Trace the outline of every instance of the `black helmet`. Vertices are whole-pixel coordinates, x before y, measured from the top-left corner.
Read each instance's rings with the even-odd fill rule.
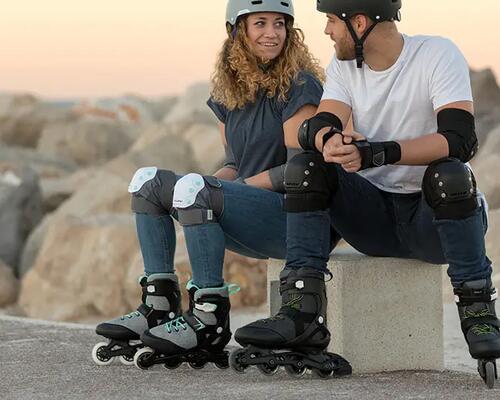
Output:
[[[402,0],[317,0],[317,7],[318,11],[325,13],[333,14],[337,15],[340,19],[345,20],[357,14],[366,14],[374,21],[378,22],[394,20],[400,20],[399,11],[402,6]]]
[[[345,22],[355,43],[356,58],[358,68],[361,68],[364,60],[363,51],[363,46],[365,41],[369,34],[378,23],[393,20],[400,21],[400,10],[402,6],[402,0],[317,0],[317,10],[324,13],[330,14],[334,14]],[[358,38],[351,23],[350,18],[357,14],[364,14],[371,18],[374,22],[367,30],[362,38]]]

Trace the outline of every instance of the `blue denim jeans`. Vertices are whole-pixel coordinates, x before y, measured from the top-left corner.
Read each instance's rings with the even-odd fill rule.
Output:
[[[465,281],[489,278],[491,274],[491,261],[486,257],[484,238],[487,228],[487,220],[485,205],[481,200],[481,205],[473,216],[460,220],[435,220],[433,211],[427,204],[421,193],[409,194],[394,194],[380,190],[358,174],[346,173],[342,168],[337,166],[339,179],[338,188],[332,199],[330,208],[323,211],[296,213],[290,213],[287,220],[288,242],[287,267],[308,266],[325,270],[330,252],[328,244],[342,237],[353,247],[362,253],[373,256],[419,259],[434,264],[449,264],[448,272],[453,286],[458,286]],[[331,225],[337,238],[331,238]]]
[[[225,249],[250,257],[260,259],[274,258],[285,259],[286,253],[286,214],[283,210],[283,195],[278,193],[234,182],[221,181],[224,198],[223,212],[216,223],[188,226],[183,227],[191,265],[193,283],[199,287],[215,287],[223,284],[223,266]],[[146,275],[162,272],[174,272],[175,233],[174,222],[170,215],[158,216],[146,214],[136,214],[136,226],[144,263]]]

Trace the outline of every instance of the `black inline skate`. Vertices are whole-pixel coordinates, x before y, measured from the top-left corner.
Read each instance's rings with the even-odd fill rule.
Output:
[[[132,365],[136,351],[143,346],[139,336],[146,330],[176,317],[180,314],[180,305],[181,297],[177,278],[175,274],[169,273],[151,274],[149,277],[143,276],[138,280],[142,288],[142,303],[135,312],[117,318],[100,324],[96,328],[96,333],[106,338],[110,339],[109,343],[101,342],[95,345],[92,351],[92,358],[97,365],[109,365],[115,357],[120,357],[120,361],[126,365]]]
[[[230,305],[229,296],[239,290],[238,285],[226,285],[216,288],[199,288],[189,282],[187,286],[190,300],[189,310],[185,312],[178,318],[144,332],[141,339],[146,346],[135,354],[134,363],[139,369],[147,369],[156,364],[162,364],[169,369],[175,369],[185,362],[193,369],[200,369],[210,362],[220,369],[225,369],[229,367],[228,360],[228,352],[224,350],[231,337],[229,318]]]
[[[500,322],[496,316],[495,307],[495,301],[497,297],[497,291],[492,286],[490,281],[485,279],[462,283],[462,287],[454,289],[455,299],[457,304],[462,330],[469,347],[469,351],[472,357],[478,360],[478,371],[480,375],[490,389],[494,388],[496,379],[498,379],[498,372],[496,363],[496,359],[500,357]]]
[[[250,366],[255,365],[264,375],[272,375],[277,372],[280,366],[284,366],[287,373],[293,376],[301,376],[310,370],[319,377],[326,378],[333,376],[351,375],[352,371],[350,364],[341,356],[325,351],[330,341],[330,333],[326,326],[326,308],[327,304],[324,274],[317,270],[305,267],[298,269],[284,269],[280,275],[280,293],[282,297],[282,305],[276,316],[256,321],[239,329],[235,333],[235,340],[245,348],[235,350],[231,352],[229,361],[232,368],[238,372],[243,372]]]

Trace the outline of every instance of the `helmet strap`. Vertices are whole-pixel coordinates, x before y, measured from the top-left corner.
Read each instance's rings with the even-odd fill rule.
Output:
[[[364,43],[369,35],[378,23],[378,21],[374,22],[366,31],[360,39],[358,37],[349,19],[345,19],[344,22],[345,22],[350,33],[355,43],[355,52],[357,64],[357,68],[361,68],[364,60]]]

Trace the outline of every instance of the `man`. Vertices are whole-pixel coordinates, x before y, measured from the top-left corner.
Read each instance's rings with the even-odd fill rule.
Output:
[[[317,8],[328,17],[325,33],[335,42],[336,54],[328,68],[324,94],[316,116],[305,122],[299,132],[299,144],[306,151],[290,160],[285,172],[287,223],[287,261],[281,277],[282,293],[287,294],[288,277],[314,272],[325,271],[331,248],[341,237],[359,251],[368,255],[413,258],[436,264],[446,263],[456,298],[463,331],[472,357],[480,360],[481,375],[491,384],[496,373],[495,359],[500,357],[500,323],[496,316],[494,304],[497,294],[491,283],[491,263],[485,253],[484,237],[487,227],[487,203],[477,189],[473,173],[467,163],[477,150],[471,89],[467,62],[452,41],[440,37],[420,36],[411,37],[398,32],[395,22],[400,19],[401,0],[317,0]],[[318,324],[318,315],[324,316],[326,304],[316,308],[301,305],[292,310],[285,298],[277,318],[255,322],[236,331],[236,340],[261,347],[284,348],[306,335],[311,324]],[[322,288],[309,291],[307,278],[304,289],[295,288],[294,297],[306,303],[318,298]],[[355,132],[343,131],[351,117]]]

